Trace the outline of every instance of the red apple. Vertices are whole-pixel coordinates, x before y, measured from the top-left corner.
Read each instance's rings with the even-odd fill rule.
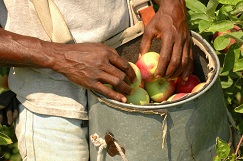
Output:
[[[193,88],[191,92],[192,93],[198,92],[199,91],[204,88],[204,87],[206,83],[207,82],[203,82],[201,83],[200,83]]]
[[[179,99],[182,98],[188,94],[189,93],[177,93],[175,94],[174,94],[167,99],[167,101],[174,101]]]
[[[156,80],[149,82],[145,82],[145,86],[144,87],[145,89],[148,93],[152,101],[153,100],[155,102],[161,102],[166,100],[174,93],[175,89],[175,85],[174,81],[170,80],[170,81],[164,78],[154,79]]]
[[[195,75],[191,74],[188,78],[188,80],[186,81],[183,80],[182,77],[179,77],[176,82],[176,87],[175,92],[178,93],[190,93],[195,86],[200,83],[200,79]]]
[[[139,69],[134,63],[130,62],[129,63],[133,69],[136,75],[136,79],[135,82],[132,83],[131,86],[134,90],[135,89],[139,87],[142,81],[142,78],[141,73]]]
[[[127,103],[135,104],[136,105],[143,105],[148,104],[150,103],[150,99],[148,94],[147,91],[142,88],[138,87],[139,88],[134,89],[131,95],[127,95],[126,97],[127,99]]]
[[[136,64],[137,66],[140,70],[142,77],[142,78],[145,82],[149,82],[153,80],[154,78],[154,74],[157,67],[160,55],[156,52],[148,52],[144,54],[137,60]]]
[[[215,32],[213,35],[212,41],[213,40],[214,41],[217,37],[226,33],[234,32],[239,31],[242,29],[236,25],[234,25],[234,27],[232,29],[228,30],[221,32],[223,31],[219,32]],[[225,49],[221,50],[222,53],[227,53],[228,50],[230,46],[234,44],[235,42],[236,44],[236,40],[232,38],[228,38],[230,39],[230,43],[227,45]]]

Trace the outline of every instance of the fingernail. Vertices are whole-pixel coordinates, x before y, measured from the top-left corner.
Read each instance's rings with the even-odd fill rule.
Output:
[[[124,103],[128,102],[127,101],[127,98],[126,97],[122,97],[121,101]]]
[[[156,75],[155,78],[158,79],[162,77],[160,75]]]
[[[186,77],[185,76],[184,81],[187,81],[188,79],[188,77]]]

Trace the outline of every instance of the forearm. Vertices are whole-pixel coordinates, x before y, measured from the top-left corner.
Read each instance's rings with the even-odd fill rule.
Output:
[[[46,68],[50,67],[50,64],[54,61],[53,59],[52,52],[48,52],[48,47],[49,42],[45,42],[39,39],[31,37],[25,36],[20,35],[3,30],[5,29],[0,28],[0,66],[24,67]]]

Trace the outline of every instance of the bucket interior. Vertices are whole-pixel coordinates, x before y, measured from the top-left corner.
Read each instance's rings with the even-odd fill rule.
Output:
[[[217,78],[219,73],[219,61],[217,56],[215,52],[208,42],[201,37],[200,35],[193,31],[191,31],[191,36],[193,41],[192,45],[192,49],[194,58],[194,69],[193,74],[199,77],[201,82],[206,82],[204,88],[197,92],[188,94],[187,96],[175,101],[166,101],[159,103],[151,103],[147,105],[136,105],[124,103],[109,99],[98,93],[94,92],[101,101],[106,103],[110,106],[114,105],[129,108],[151,108],[151,107],[155,109],[160,108],[164,108],[176,106],[179,104],[182,104],[198,97],[209,89],[213,85]],[[120,55],[128,61],[135,63],[137,61],[139,52],[139,47],[141,40],[141,36],[121,46],[116,49]],[[161,46],[161,40],[157,39],[154,39],[151,46],[150,51],[154,51],[159,53]]]

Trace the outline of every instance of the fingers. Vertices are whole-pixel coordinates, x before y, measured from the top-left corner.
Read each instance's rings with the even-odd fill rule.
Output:
[[[149,51],[152,41],[154,37],[154,33],[153,35],[151,29],[149,31],[148,28],[145,28],[145,29],[140,45],[140,53],[141,55]]]
[[[161,50],[160,53],[160,57],[159,61],[158,66],[155,72],[155,78],[156,76],[163,77],[165,75],[167,68],[171,60],[172,52],[174,44],[173,42],[173,38],[171,34],[165,34],[163,38],[161,38],[162,40]]]
[[[107,97],[108,98],[121,102],[124,102],[125,103],[127,99],[126,98],[123,94],[117,92],[110,88],[99,82],[97,82],[96,88],[95,90],[100,93]]]
[[[160,57],[158,65],[156,70],[154,74],[155,77],[175,78],[181,75],[182,75],[183,79],[185,79],[192,73],[193,69],[193,57],[191,45],[191,40],[190,35],[188,39],[186,36],[178,36],[176,40],[175,38],[172,34],[164,33],[163,37],[161,37],[162,42],[161,43]]]
[[[133,69],[127,61],[119,56],[114,55],[109,59],[111,64],[112,64],[109,69],[109,67],[105,69],[106,72],[115,76],[121,79],[122,81],[123,79],[125,83],[129,85],[131,84],[131,82],[135,81],[136,75]]]
[[[100,79],[99,77],[98,80],[100,82],[104,82],[109,84],[113,86],[113,87],[116,91],[127,95],[128,94],[130,94],[132,90],[131,86],[126,83],[121,79],[120,79],[117,77],[111,74],[105,73],[104,73],[100,75]],[[95,90],[99,90],[104,89],[105,91],[99,91],[102,92],[104,94],[106,94],[106,91],[107,89],[102,86],[99,86],[99,88],[96,84],[94,87],[98,88]],[[100,85],[99,83],[97,84]]]
[[[183,57],[182,62],[182,64],[185,66],[181,67],[184,69],[182,73],[182,77],[185,81],[187,79],[189,75],[193,72],[194,66],[194,62],[192,48],[192,40],[190,40],[189,43],[189,47],[185,49],[183,53],[186,54],[188,54],[188,57]]]

